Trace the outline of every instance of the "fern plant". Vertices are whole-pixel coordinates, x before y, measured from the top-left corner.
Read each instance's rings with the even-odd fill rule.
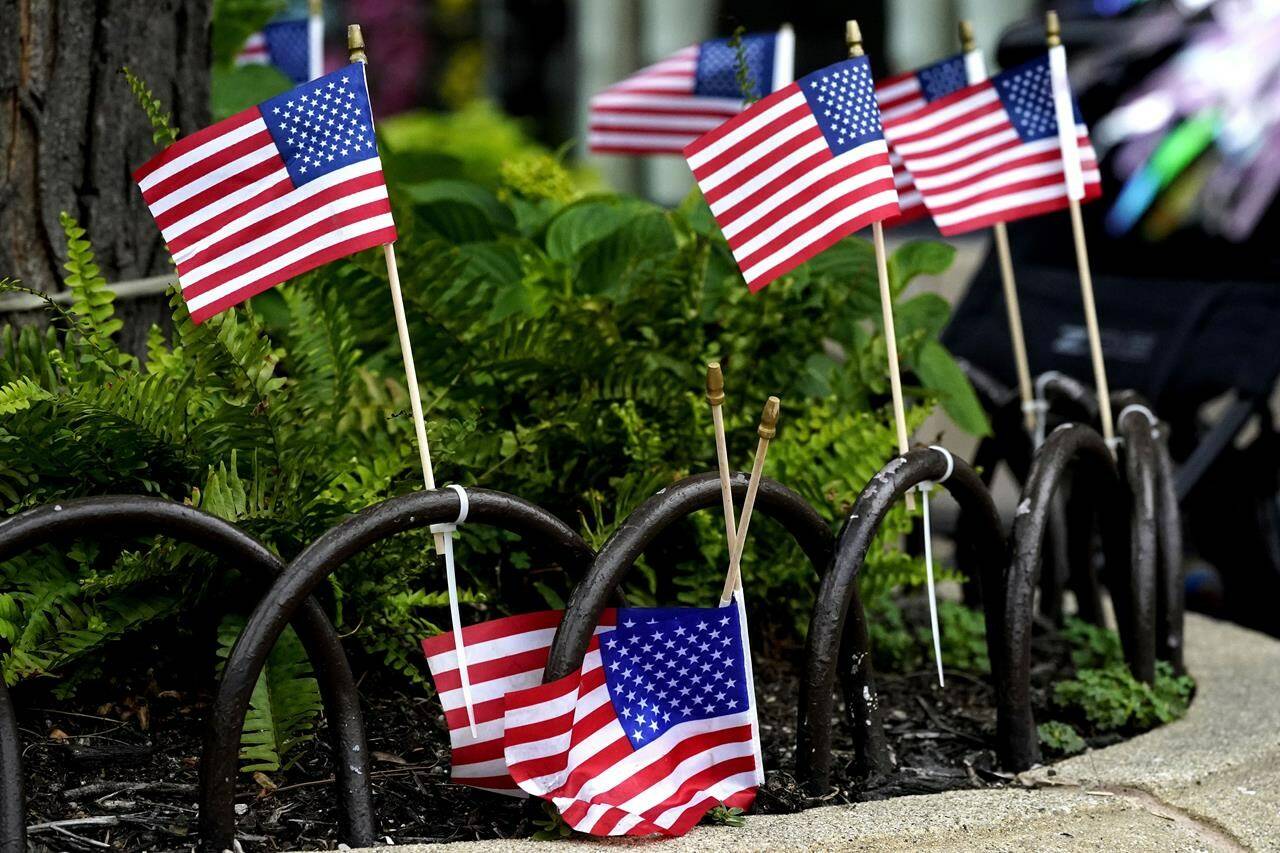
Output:
[[[700,393],[704,363],[716,357],[725,365],[730,397],[726,408],[732,460],[748,464],[760,401],[781,393],[785,413],[767,468],[838,523],[865,482],[894,452],[873,256],[866,242],[848,239],[776,283],[762,296],[749,296],[705,203],[695,194],[674,211],[616,194],[590,191],[554,159],[535,150],[441,180],[424,179],[418,155],[403,162],[385,151],[401,243],[401,265],[438,480],[505,490],[542,505],[600,544],[639,502],[680,477],[716,466],[709,413]],[[174,291],[172,332],[151,329],[142,359],[120,351],[115,306],[83,230],[67,216],[69,308],[48,299],[49,328],[6,328],[0,336],[0,498],[7,513],[79,495],[143,493],[188,503],[240,524],[287,559],[350,513],[422,486],[383,266],[369,253],[331,264],[197,326]],[[61,555],[40,552],[0,566],[0,662],[7,680],[56,677],[72,690],[107,644],[142,629],[188,632],[180,613],[237,598],[238,573],[198,550],[159,537],[107,552],[85,545]],[[430,690],[417,641],[447,620],[441,575],[425,530],[381,542],[336,570],[326,594],[333,621],[371,665]],[[937,341],[946,305],[903,293],[913,277],[946,268],[949,249],[919,242],[899,248],[891,262],[903,361],[920,383],[908,387],[914,425],[939,401],[971,430],[986,429],[973,395]],[[573,584],[562,568],[505,533],[469,525],[459,537],[460,582],[468,620],[562,604]],[[720,521],[706,512],[690,520],[628,580],[633,600],[705,603],[717,592],[727,556]],[[304,665],[280,649],[275,673],[266,674],[244,742],[249,767],[285,767],[315,718]],[[755,615],[785,634],[802,632],[811,603],[813,571],[786,537],[761,535],[750,540],[744,566],[753,602],[771,603]],[[915,582],[920,568],[897,544],[912,518],[896,508],[870,558],[866,582],[880,588]],[[238,621],[223,622],[223,651]],[[31,292],[7,279],[0,290]]]
[[[284,633],[269,656],[264,670],[255,683],[241,737],[240,755],[243,773],[276,772],[289,768],[301,745],[314,737],[314,723],[321,709],[320,691],[302,644],[290,626]],[[218,628],[218,658],[225,661],[245,624],[243,616],[231,615]]]

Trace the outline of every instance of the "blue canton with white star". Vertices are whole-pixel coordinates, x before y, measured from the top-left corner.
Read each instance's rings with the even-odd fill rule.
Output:
[[[734,604],[719,608],[619,608],[616,629],[601,636],[601,651],[608,689],[616,714],[634,749],[639,749],[679,723],[739,713],[749,709],[749,696],[738,606]]]
[[[305,84],[260,104],[259,108],[295,186],[299,186],[350,164],[377,156],[372,119],[363,64],[355,63]]]
[[[968,86],[967,73],[963,54],[959,54],[917,70],[916,75],[921,89],[921,93],[926,102],[931,102]]]
[[[702,96],[738,98],[743,96],[737,81],[737,51],[729,43],[729,39],[715,39],[702,42],[699,49],[694,87],[694,94]],[[772,91],[774,70],[774,57],[776,46],[776,34],[743,35],[742,42],[747,66],[754,84],[752,96],[759,99]]]
[[[1045,55],[997,75],[991,80],[1021,141],[1030,142],[1057,135],[1057,126],[1048,56]],[[1082,121],[1079,110],[1073,98],[1072,104],[1076,122]]]
[[[858,57],[840,62],[803,77],[797,82],[824,135],[828,146],[834,155],[839,155],[866,142],[882,138],[882,130],[868,58]]]
[[[294,83],[303,83],[308,80],[310,72],[309,54],[310,50],[309,23],[305,17],[301,19],[277,21],[267,24],[262,31],[266,42],[271,63]]]

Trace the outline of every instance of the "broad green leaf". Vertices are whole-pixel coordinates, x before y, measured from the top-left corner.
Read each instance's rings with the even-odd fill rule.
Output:
[[[942,297],[933,293],[925,293],[896,304],[894,308],[895,330],[900,340],[904,340],[915,334],[921,334],[929,338],[936,337],[945,325],[950,315],[950,306]]]
[[[216,120],[223,119],[289,90],[293,86],[292,82],[274,67],[265,65],[247,65],[243,66],[215,66],[212,71],[210,100],[212,116]]]
[[[605,202],[586,200],[567,207],[553,218],[547,228],[546,239],[547,254],[553,259],[566,264],[574,262],[585,246],[609,236],[633,215],[619,205]]]
[[[938,395],[945,410],[960,428],[973,435],[980,437],[990,435],[990,427],[987,417],[966,376],[945,347],[935,340],[929,340],[921,347],[913,365],[914,370],[924,386]]]
[[[955,255],[955,248],[949,244],[933,241],[910,241],[897,248],[888,259],[888,267],[890,286],[895,298],[918,275],[938,275],[947,271],[950,267]]]

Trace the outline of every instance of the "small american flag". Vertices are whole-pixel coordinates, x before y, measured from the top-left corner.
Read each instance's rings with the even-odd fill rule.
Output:
[[[884,79],[876,83],[876,95],[882,118],[886,122],[919,109],[931,102],[966,86],[969,81],[966,68],[968,59],[965,54],[958,54],[933,64]],[[901,158],[890,143],[890,161],[893,167],[895,184],[899,198],[900,214],[885,221],[885,227],[891,227],[921,218],[928,213],[923,200]]]
[[[310,28],[309,18],[274,21],[266,25],[264,29],[251,35],[235,59],[236,65],[272,65],[296,84],[305,82],[311,78],[312,66]]]
[[[1067,207],[1068,185],[1059,138],[1048,56],[1044,56],[931,102],[916,111],[885,120],[885,133],[903,159],[942,235],[952,235]],[[1083,199],[1093,199],[1102,193],[1097,161],[1083,121],[1075,109],[1076,138],[1083,181]]]
[[[727,39],[715,39],[688,47],[608,88],[592,98],[589,107],[589,149],[596,153],[641,154],[678,154],[699,135],[743,111],[744,103],[736,75],[737,52]],[[777,33],[745,35],[742,40],[748,71],[755,84],[755,98],[767,94],[790,82],[793,75],[793,33],[786,26]]]
[[[523,614],[466,626],[462,631],[473,698],[477,736],[472,736],[468,723],[453,637],[448,631],[421,641],[445,716],[452,747],[452,781],[518,797],[528,796],[509,775],[504,754],[504,698],[508,692],[534,687],[541,684],[551,642],[564,613],[558,610]],[[615,611],[606,609],[597,632],[613,629]],[[593,639],[591,649],[598,652],[598,642]]]
[[[750,682],[740,595],[733,603],[719,608],[618,609],[616,628],[598,634],[579,672],[551,683],[506,694],[504,741],[509,773],[524,790],[555,803],[569,827],[596,835],[678,835],[688,831],[710,808],[720,804],[746,808],[763,778],[753,687]]]
[[[777,91],[689,145],[683,152],[752,292],[759,289],[860,228],[898,213],[898,200],[867,59],[860,57],[833,64]]]
[[[354,252],[395,241],[396,233],[376,144],[363,64],[355,63],[178,140],[133,174],[176,262],[180,286],[193,321],[197,323],[283,281]]]

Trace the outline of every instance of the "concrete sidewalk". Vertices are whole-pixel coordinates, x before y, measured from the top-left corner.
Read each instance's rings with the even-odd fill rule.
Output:
[[[1194,615],[1187,616],[1187,663],[1199,686],[1187,718],[1130,740],[1023,775],[1027,788],[968,790],[817,809],[793,815],[751,816],[742,828],[702,826],[677,840],[573,840],[561,844],[608,846],[651,846],[668,851],[839,850],[1130,851],[1280,849],[1280,642],[1255,632]],[[551,842],[516,840],[447,845],[468,851],[549,850]],[[395,849],[409,853],[441,850],[440,846],[406,846]]]

